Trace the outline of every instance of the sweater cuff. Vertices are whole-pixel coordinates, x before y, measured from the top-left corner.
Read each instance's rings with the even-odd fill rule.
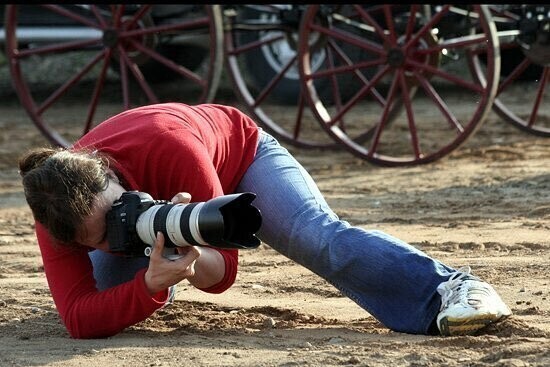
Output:
[[[218,249],[219,253],[223,256],[225,264],[225,273],[223,279],[218,283],[210,287],[206,288],[198,288],[202,291],[209,293],[218,294],[223,292],[231,287],[235,281],[238,269],[238,250],[234,249],[229,250],[229,249],[224,250]]]
[[[142,295],[144,300],[156,305],[160,308],[168,301],[168,297],[169,293],[167,289],[160,291],[151,296],[148,291],[147,286],[145,282],[145,274],[148,268],[144,268],[139,270],[136,274],[135,278],[139,285],[139,289],[141,290],[140,294]]]

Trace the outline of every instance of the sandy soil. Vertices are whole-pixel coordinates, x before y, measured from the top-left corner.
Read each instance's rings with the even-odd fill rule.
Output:
[[[407,168],[381,168],[356,158],[344,151],[320,152],[289,147],[314,177],[330,203],[341,217],[359,226],[380,229],[407,241],[453,266],[471,265],[475,272],[493,284],[515,313],[512,317],[485,330],[476,336],[443,338],[402,334],[389,331],[368,314],[321,279],[265,246],[241,254],[239,275],[234,286],[222,295],[204,294],[184,284],[179,287],[175,304],[154,314],[151,318],[111,338],[99,340],[72,340],[60,321],[48,289],[33,231],[31,215],[25,203],[16,167],[17,156],[27,148],[46,143],[16,101],[0,106],[0,366],[48,365],[53,366],[281,366],[311,365],[316,366],[550,366],[550,140],[521,132],[492,113],[479,132],[460,149],[441,161],[423,166]]]

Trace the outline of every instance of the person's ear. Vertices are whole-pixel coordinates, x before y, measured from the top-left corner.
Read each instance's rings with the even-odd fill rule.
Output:
[[[119,178],[118,178],[113,170],[109,168],[106,168],[106,172],[109,178],[115,181],[115,182],[120,184],[120,182]]]

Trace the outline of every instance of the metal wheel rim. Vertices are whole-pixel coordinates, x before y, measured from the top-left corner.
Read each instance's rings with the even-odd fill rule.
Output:
[[[525,132],[544,137],[550,137],[550,116],[544,113],[544,106],[549,104],[550,95],[548,91],[548,85],[550,81],[550,67],[538,65],[525,56],[523,56],[508,75],[501,75],[500,81],[492,109],[504,120]],[[516,40],[520,31],[506,26],[506,21],[513,25],[518,21],[520,16],[497,6],[488,7],[496,18],[500,20],[495,22],[498,31],[500,47],[501,50],[516,50],[520,53],[520,47]],[[529,82],[528,87],[521,90],[520,94],[532,94],[532,103],[527,106],[526,110],[522,113],[510,107],[510,101],[519,93],[515,90],[521,84],[520,79],[534,66],[541,67],[537,78]],[[472,54],[471,57],[475,59],[471,64],[472,72],[477,79],[483,74],[483,64],[478,60],[482,54]]]
[[[245,106],[250,115],[263,127],[278,138],[287,143],[302,148],[326,148],[335,149],[340,147],[319,127],[316,119],[312,114],[305,99],[298,97],[292,104],[284,105],[285,112],[283,116],[276,116],[270,110],[275,103],[269,100],[276,90],[280,86],[286,75],[292,72],[292,67],[297,65],[296,56],[285,64],[281,65],[281,70],[277,71],[277,75],[267,83],[254,88],[247,79],[247,74],[251,74],[243,65],[243,59],[253,52],[257,52],[262,48],[281,41],[281,36],[277,36],[274,31],[272,36],[266,37],[261,36],[262,31],[248,30],[240,30],[239,24],[230,23],[225,28],[224,42],[225,46],[225,56],[228,75],[240,100]],[[277,14],[278,7],[271,5],[252,5],[260,12]],[[239,45],[239,39],[243,35],[259,39]],[[232,22],[232,17],[225,17],[227,22]],[[241,7],[236,7],[236,12],[242,11]]]
[[[374,94],[376,90],[372,88],[386,73],[394,72],[396,76],[387,95],[391,97],[392,90],[407,90],[404,75],[416,75],[416,70],[423,70],[430,73],[441,74],[452,83],[476,92],[477,105],[472,107],[471,117],[464,123],[458,120],[459,126],[451,127],[459,132],[440,148],[428,153],[423,153],[419,141],[413,137],[419,133],[414,127],[415,121],[409,115],[410,111],[406,111],[409,125],[410,144],[412,152],[407,155],[395,155],[391,152],[379,153],[377,150],[385,130],[384,113],[388,116],[388,111],[382,110],[382,123],[374,124],[370,128],[373,138],[369,148],[357,143],[357,137],[350,135],[338,125],[338,118],[346,116],[346,108],[351,108],[353,100],[340,106],[340,111],[331,116],[328,109],[319,98],[311,80],[317,76],[308,69],[308,46],[304,43],[300,44],[302,82],[311,106],[320,122],[331,136],[354,154],[375,164],[386,166],[399,166],[429,163],[441,158],[459,147],[477,130],[490,110],[496,92],[500,63],[496,30],[486,6],[473,5],[479,16],[479,25],[483,34],[462,39],[457,38],[447,41],[447,46],[477,45],[486,42],[487,51],[491,56],[487,74],[481,82],[465,82],[450,74],[415,61],[414,58],[400,60],[401,64],[392,70],[389,65],[390,56],[388,50],[373,42],[356,36],[347,41],[379,55],[378,59],[363,63],[364,68],[375,65],[378,69],[361,84],[362,91],[353,96],[358,100],[368,93]],[[319,13],[323,12],[322,5],[310,6],[303,18],[300,37],[308,37],[311,31],[324,32],[341,40],[348,36],[343,32],[336,32],[332,29],[325,29],[314,22]],[[385,33],[379,23],[358,7],[354,5],[352,15],[337,15],[352,24],[355,19],[363,20],[364,29],[368,28],[378,37],[392,41],[392,31],[385,30],[388,36],[379,36]],[[419,32],[408,31],[409,40],[414,40],[420,34],[436,27],[438,21],[453,8],[447,5],[426,20],[427,28],[420,28]],[[351,71],[357,72],[360,61],[337,67],[332,70],[342,73]],[[393,19],[391,5],[385,5],[375,9],[383,15],[387,24],[392,24],[387,19]],[[402,93],[404,100],[411,99],[404,104],[411,110],[414,108],[411,96]],[[421,10],[419,6],[413,5],[408,12],[415,15]],[[425,49],[415,49],[419,55],[430,53],[430,46]],[[431,84],[425,77],[426,82],[421,87],[428,91]],[[384,98],[372,97],[380,99],[375,102],[383,106]],[[441,111],[444,106],[434,103]],[[450,123],[453,116],[445,116]],[[333,19],[336,16],[327,11]],[[406,29],[410,24],[406,21]],[[412,46],[413,42],[406,41]]]
[[[41,132],[52,144],[65,147],[70,146],[75,138],[69,138],[58,131],[52,118],[45,116],[62,100],[72,93],[80,79],[85,79],[87,73],[94,68],[100,68],[99,74],[89,100],[88,111],[82,112],[84,127],[80,135],[84,134],[101,121],[94,118],[101,103],[100,100],[105,88],[105,81],[115,48],[121,58],[128,62],[132,69],[125,72],[126,82],[122,82],[124,76],[120,77],[120,93],[122,100],[122,108],[117,109],[118,112],[138,105],[170,101],[156,95],[161,88],[154,89],[145,79],[136,83],[142,88],[147,100],[143,103],[133,101],[131,96],[134,92],[128,82],[130,77],[136,78],[133,72],[137,71],[138,77],[141,72],[131,58],[122,56],[123,52],[135,51],[140,44],[136,39],[152,33],[164,35],[171,31],[186,30],[195,27],[211,41],[210,49],[206,53],[208,58],[205,62],[206,71],[200,75],[165,57],[155,50],[149,50],[150,59],[186,80],[192,80],[201,92],[196,95],[193,104],[213,101],[218,87],[223,65],[222,26],[221,9],[217,6],[205,6],[203,18],[146,29],[134,28],[125,32],[120,29],[119,40],[116,46],[106,46],[103,39],[96,39],[92,41],[78,41],[72,46],[67,42],[52,44],[30,50],[20,49],[16,32],[18,15],[18,5],[7,5],[5,21],[6,27],[6,53],[9,63],[13,86],[24,108],[33,122]],[[44,55],[50,57],[61,52],[69,53],[90,48],[93,45],[97,50],[94,57],[88,60],[86,66],[76,72],[67,79],[59,82],[60,86],[52,93],[42,100],[35,96],[24,69],[24,64],[32,57]],[[104,31],[112,20],[117,17],[122,18],[123,7],[112,6],[111,18],[104,18],[96,5],[89,5],[90,17],[83,20],[75,15],[75,21],[82,22],[91,29],[94,27],[105,35]],[[139,22],[145,14],[137,10],[127,22]],[[48,8],[53,12],[65,16],[59,5],[40,5]],[[74,13],[67,13],[67,18],[72,19]],[[96,22],[91,22],[92,15]],[[59,48],[55,52],[52,48]],[[147,88],[151,89],[147,95]],[[151,7],[146,5],[143,9]],[[186,79],[188,74],[190,79]]]

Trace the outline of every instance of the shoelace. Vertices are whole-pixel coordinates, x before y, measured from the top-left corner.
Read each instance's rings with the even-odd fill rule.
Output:
[[[442,310],[449,304],[454,304],[463,299],[470,299],[474,295],[479,295],[484,296],[489,294],[489,289],[481,286],[485,283],[479,283],[480,287],[466,287],[462,286],[464,280],[470,279],[475,280],[479,279],[471,275],[470,276],[471,268],[468,266],[463,266],[451,275],[447,282],[440,284],[437,289],[438,292],[442,297],[440,310]]]

